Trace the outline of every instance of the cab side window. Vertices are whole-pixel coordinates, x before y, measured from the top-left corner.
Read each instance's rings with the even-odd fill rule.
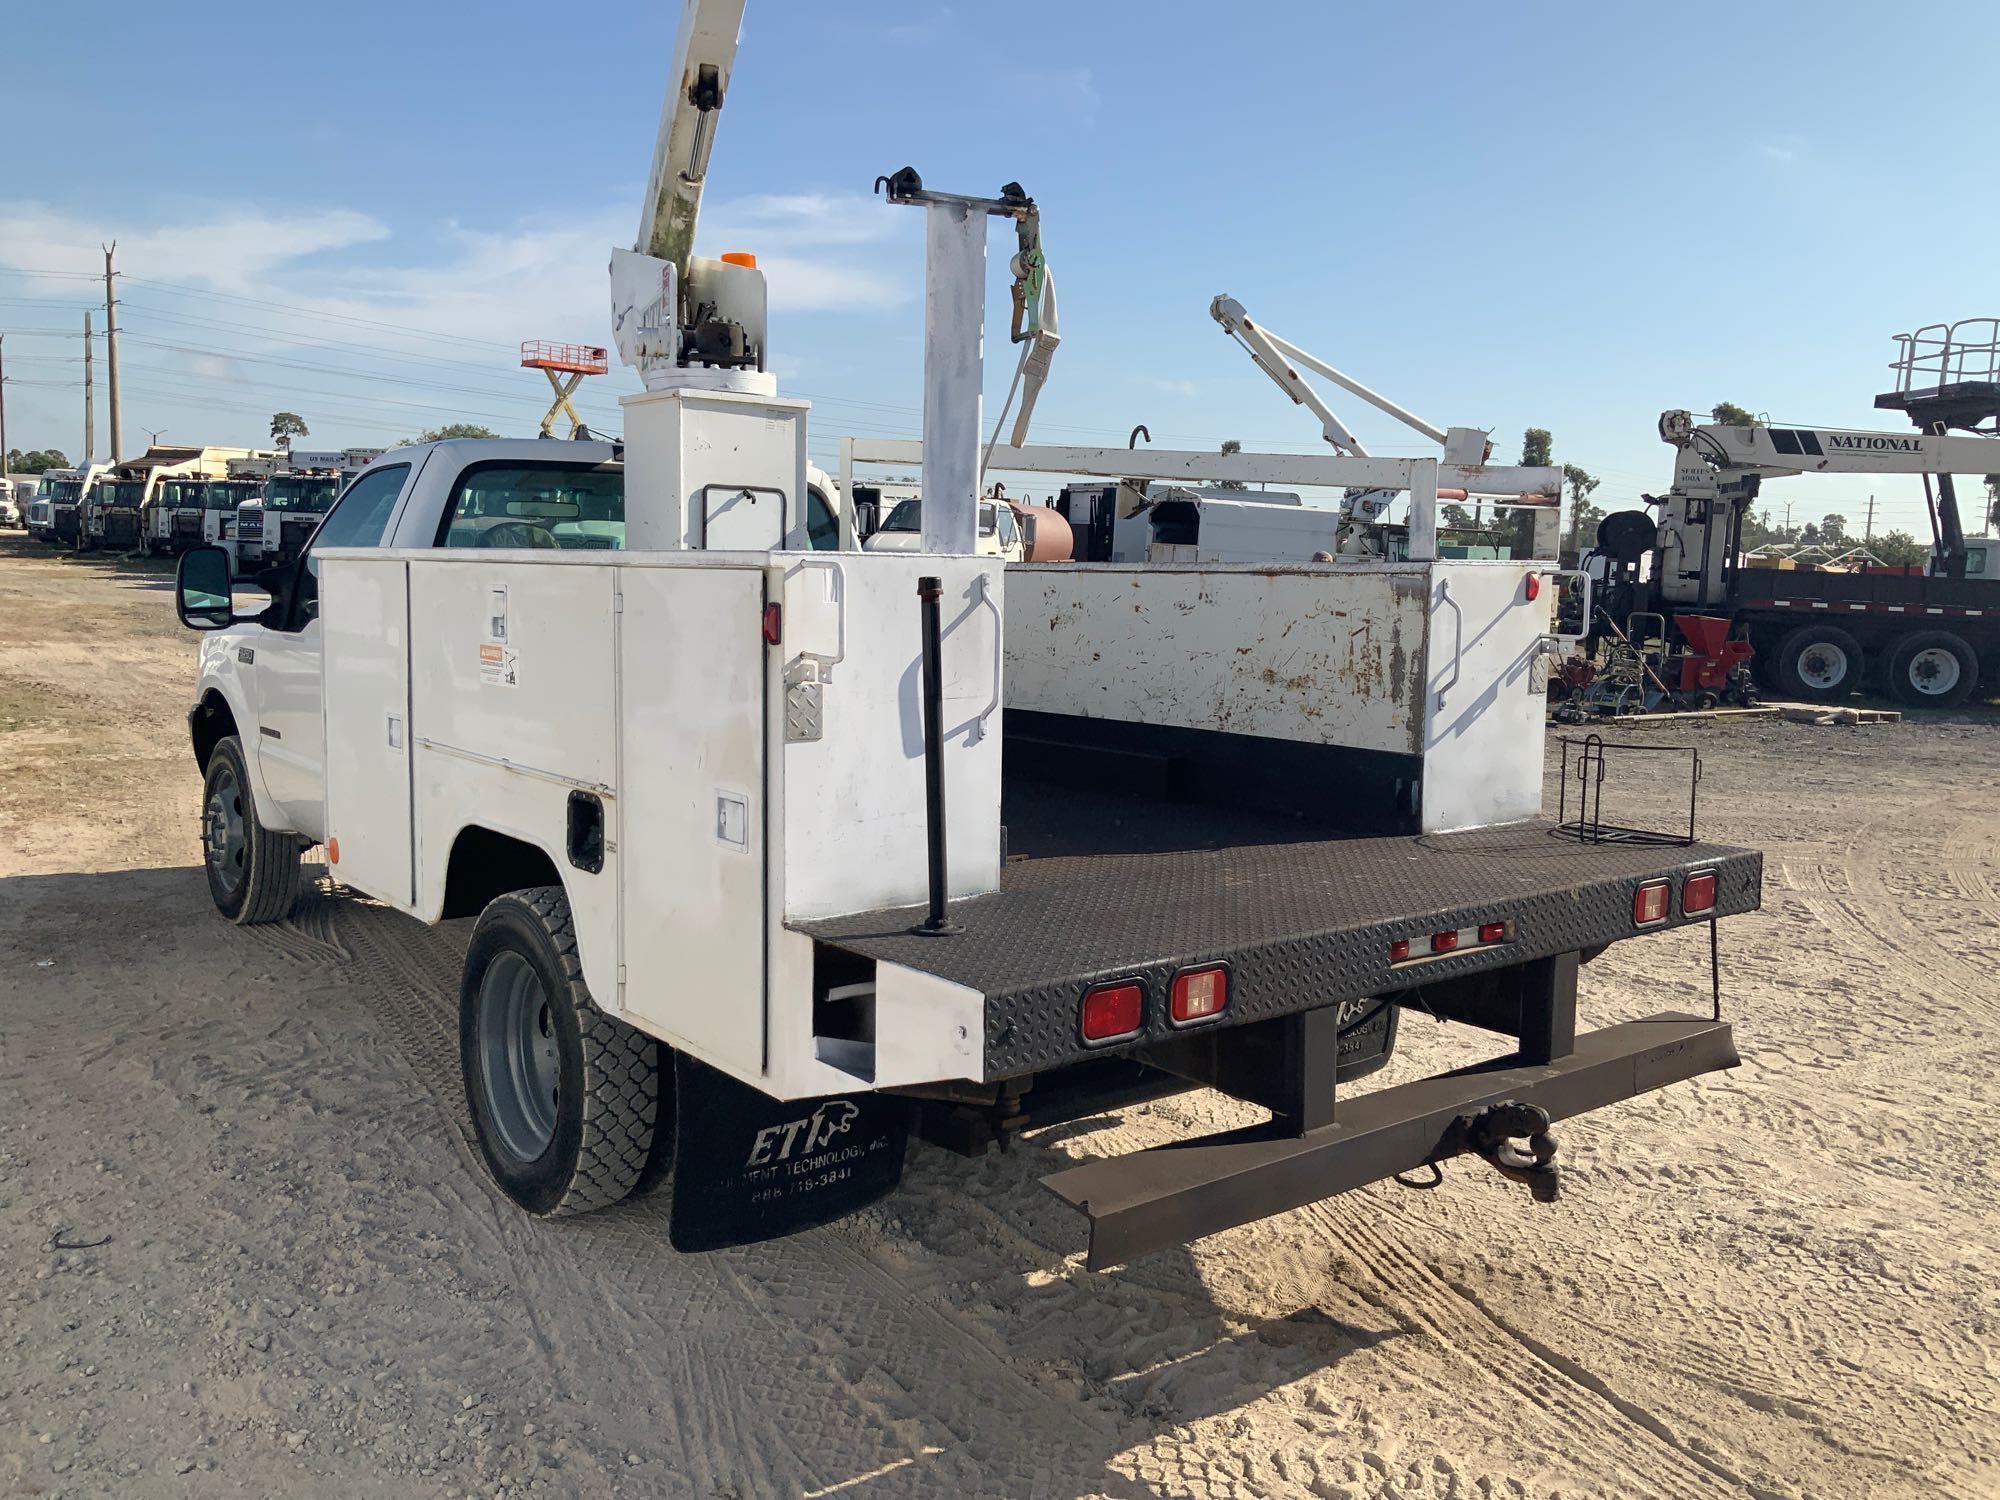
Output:
[[[297,629],[316,617],[319,569],[318,550],[327,547],[374,547],[382,544],[394,507],[411,470],[405,463],[361,474],[343,493],[313,535],[303,555],[290,617],[292,628]]]
[[[838,521],[826,498],[817,487],[809,486],[807,492],[807,526],[809,546],[814,550],[837,550],[840,546]]]

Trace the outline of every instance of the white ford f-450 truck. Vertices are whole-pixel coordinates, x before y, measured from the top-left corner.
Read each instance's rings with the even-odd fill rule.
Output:
[[[1577,1031],[1578,968],[1604,947],[1756,907],[1761,857],[1696,838],[1691,800],[1673,827],[1620,826],[1610,745],[1568,750],[1558,816],[1543,817],[1547,563],[1438,558],[1437,495],[1553,495],[1557,470],[1488,465],[1486,433],[1444,430],[1443,457],[1117,452],[1111,475],[1186,483],[1293,482],[1368,492],[1377,518],[1407,503],[1406,543],[1316,565],[1006,563],[977,548],[982,470],[1102,472],[1103,454],[1022,446],[1058,338],[1037,204],[1015,183],[989,199],[933,191],[908,167],[877,181],[891,203],[927,216],[921,550],[862,552],[806,464],[806,408],[770,375],[766,284],[749,255],[693,256],[694,220],[740,28],[741,0],[687,0],[637,248],[612,253],[612,329],[645,389],[624,399],[623,453],[590,442],[444,443],[387,453],[350,482],[295,563],[260,577],[269,602],[240,614],[225,550],[184,553],[176,607],[207,638],[190,723],[203,789],[203,851],[215,904],[238,922],[283,919],[299,891],[301,850],[320,842],[337,881],[424,921],[475,917],[458,996],[461,1069],[484,1164],[509,1199],[544,1216],[602,1208],[670,1172],[672,1241],[685,1250],[750,1242],[826,1221],[894,1188],[911,1131],[963,1152],[1122,1103],[1204,1085],[1267,1109],[1265,1124],[1054,1172],[1045,1183],[1090,1220],[1090,1264],[1100,1267],[1459,1155],[1480,1158],[1547,1201],[1557,1194],[1553,1121],[1736,1063],[1721,1005]],[[987,228],[1009,225],[1020,408],[1009,447],[986,435],[981,407]],[[1506,1049],[1483,1064],[1350,1095],[1346,1086],[1388,1060],[1405,1007],[1498,1034]]]

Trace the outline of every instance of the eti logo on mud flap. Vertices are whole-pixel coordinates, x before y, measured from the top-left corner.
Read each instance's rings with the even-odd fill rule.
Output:
[[[759,1167],[815,1153],[831,1142],[835,1136],[846,1133],[860,1113],[859,1107],[846,1099],[825,1102],[810,1116],[762,1128],[755,1136],[746,1167]]]

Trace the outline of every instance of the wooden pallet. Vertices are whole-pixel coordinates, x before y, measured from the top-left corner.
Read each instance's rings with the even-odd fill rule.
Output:
[[[1860,706],[1799,703],[1779,703],[1770,705],[1785,721],[1798,723],[1847,725],[1901,722],[1903,716],[1900,711]]]

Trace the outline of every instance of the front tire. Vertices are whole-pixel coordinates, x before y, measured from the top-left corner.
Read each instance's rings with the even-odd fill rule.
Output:
[[[520,1207],[540,1217],[570,1216],[613,1205],[647,1183],[669,1132],[661,1082],[664,1047],[599,1009],[584,983],[572,914],[561,886],[506,893],[485,906],[469,944],[461,989],[461,1065],[469,1108],[483,1159],[497,1186]]]
[[[1823,624],[1804,626],[1789,633],[1778,646],[1776,669],[1781,686],[1788,694],[1818,702],[1831,702],[1845,698],[1860,687],[1865,666],[1863,649],[1851,634],[1837,627]]]
[[[301,842],[296,834],[266,830],[258,821],[240,738],[231,734],[216,742],[205,769],[202,821],[204,864],[211,896],[218,910],[232,922],[246,925],[281,921],[292,913],[301,889]]]
[[[1961,704],[1979,682],[1979,664],[1976,654],[1962,638],[1945,630],[1916,632],[1899,643],[1890,657],[1887,685],[1898,700],[1912,707],[1947,708]]]

